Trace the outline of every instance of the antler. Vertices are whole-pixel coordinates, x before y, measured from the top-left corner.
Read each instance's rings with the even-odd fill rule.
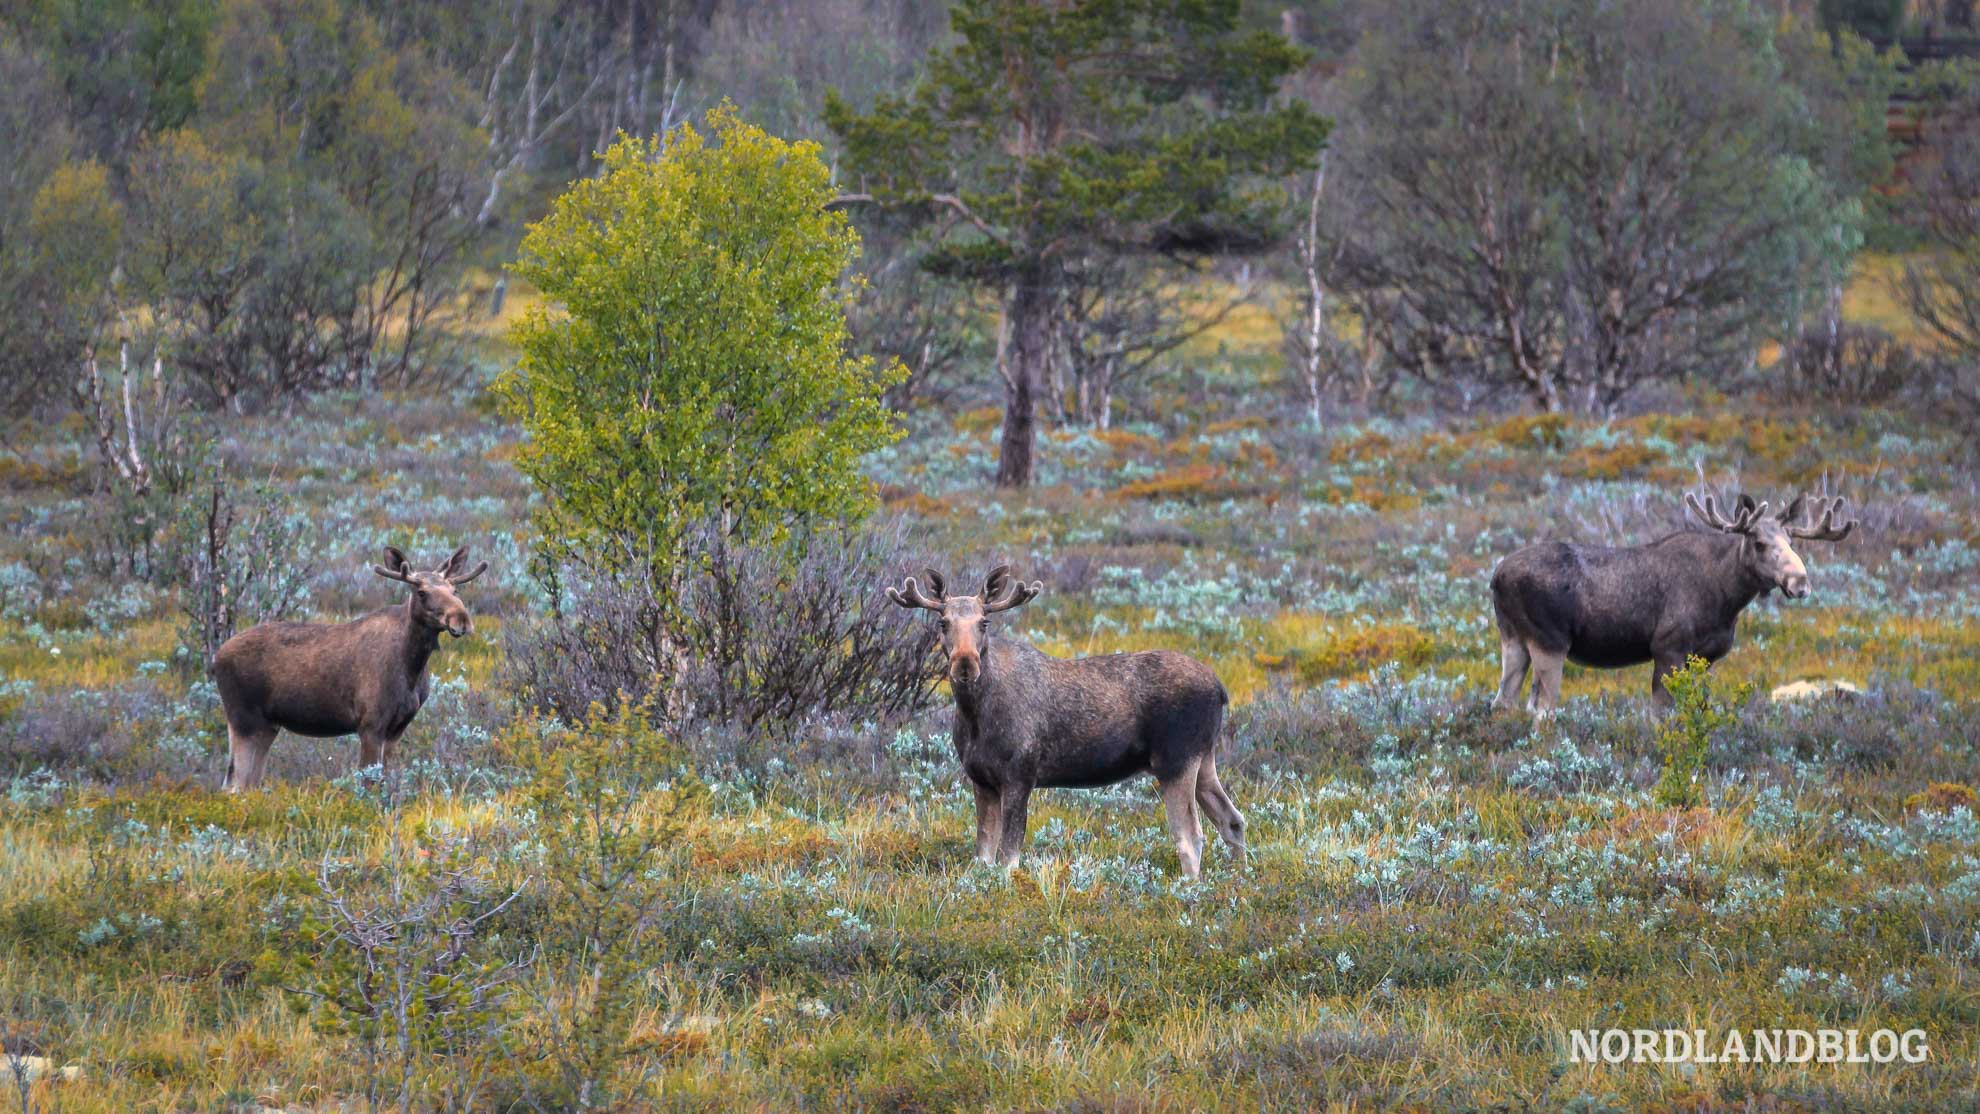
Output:
[[[923,608],[940,612],[944,608],[941,601],[926,594],[913,576],[907,576],[901,588],[889,587],[885,590],[888,598],[898,605],[905,608]]]
[[[470,546],[464,544],[455,550],[436,572],[448,580],[450,584],[456,586],[470,582],[487,570],[488,563],[484,560],[471,572],[460,576],[457,571],[465,565]]]
[[[1857,524],[1857,520],[1851,519],[1838,527],[1834,520],[1842,512],[1846,501],[1840,496],[1826,503],[1816,524],[1811,526],[1803,526],[1790,523],[1785,525],[1786,532],[1794,538],[1807,540],[1840,541],[1846,539]]]
[[[1713,496],[1708,494],[1704,497],[1702,505],[1695,494],[1687,492],[1685,498],[1686,505],[1706,524],[1720,531],[1731,533],[1745,532],[1767,511],[1767,502],[1753,503],[1749,500],[1746,506],[1738,509],[1733,519],[1728,520],[1720,512]]]
[[[385,551],[388,564],[372,566],[375,573],[386,578],[411,584],[417,583],[412,573],[408,571],[410,566],[405,554],[395,547],[386,546]]]
[[[1029,584],[1011,580],[1009,576],[1009,565],[994,569],[986,579],[986,591],[982,609],[986,615],[1007,610],[1021,605],[1036,597],[1043,589],[1043,581],[1035,581]],[[1008,591],[1001,590],[1006,583],[1011,585]]]

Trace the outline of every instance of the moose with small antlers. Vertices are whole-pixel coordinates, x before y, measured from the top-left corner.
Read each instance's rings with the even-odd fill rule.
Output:
[[[1502,651],[1502,675],[1495,708],[1513,707],[1530,666],[1535,676],[1529,707],[1542,716],[1558,707],[1564,661],[1610,669],[1652,661],[1652,698],[1661,709],[1673,704],[1663,679],[1694,655],[1714,663],[1732,649],[1738,615],[1756,598],[1777,587],[1790,599],[1807,598],[1812,588],[1807,568],[1789,540],[1843,541],[1857,523],[1836,524],[1844,501],[1798,497],[1777,515],[1768,515],[1768,504],[1742,494],[1729,520],[1709,495],[1702,502],[1688,492],[1685,503],[1710,530],[1677,532],[1641,546],[1613,548],[1551,542],[1530,545],[1503,559],[1490,582]],[[1813,525],[1803,519],[1811,508],[1820,512]]]
[[[427,665],[443,631],[459,639],[472,631],[471,615],[454,590],[480,576],[488,567],[485,561],[465,573],[468,547],[463,545],[435,570],[415,571],[402,551],[386,546],[386,564],[372,566],[376,574],[412,587],[407,601],[344,624],[266,623],[228,639],[217,652],[213,670],[228,726],[231,753],[225,787],[232,792],[258,785],[272,741],[281,729],[316,738],[358,734],[361,767],[382,764],[425,702],[429,688]]]
[[[1196,810],[1201,809],[1239,860],[1245,855],[1244,821],[1217,776],[1215,751],[1229,698],[1217,676],[1203,663],[1174,651],[1150,651],[1067,660],[1049,656],[1019,638],[993,633],[989,616],[1026,604],[1043,590],[1043,582],[1019,583],[1004,565],[992,571],[979,595],[947,595],[943,576],[926,569],[927,592],[911,577],[886,593],[898,606],[931,610],[940,616],[941,643],[956,710],[952,735],[958,759],[976,798],[976,857],[1009,870],[1019,862],[1025,838],[1029,796],[1038,787],[1099,787],[1147,772],[1156,776],[1184,874],[1194,880],[1199,874],[1204,839]]]

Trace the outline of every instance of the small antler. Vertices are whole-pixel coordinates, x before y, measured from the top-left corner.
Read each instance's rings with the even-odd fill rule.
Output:
[[[1813,526],[1804,526],[1791,523],[1785,524],[1786,532],[1792,537],[1806,540],[1839,541],[1846,539],[1858,522],[1852,518],[1838,527],[1835,520],[1842,512],[1845,505],[1845,498],[1837,497],[1824,504],[1820,517]],[[1817,503],[1824,502],[1818,498]]]
[[[383,577],[407,583],[417,583],[410,569],[410,564],[404,553],[395,547],[385,546],[386,564],[372,566],[375,573]]]
[[[464,544],[455,550],[436,572],[451,584],[456,586],[470,582],[487,570],[488,563],[484,560],[471,572],[464,575],[459,575],[459,570],[465,566],[470,547]]]
[[[1009,575],[1009,565],[996,567],[986,579],[983,613],[987,615],[1015,608],[1034,598],[1043,591],[1043,581],[1035,581],[1029,584],[1013,580]]]
[[[932,598],[926,594],[913,576],[907,576],[901,588],[889,587],[885,590],[888,598],[898,605],[905,608],[923,608],[940,612],[944,608],[939,598]]]
[[[1706,495],[1701,503],[1695,494],[1687,492],[1685,498],[1686,505],[1706,524],[1718,530],[1729,533],[1744,533],[1767,512],[1767,502],[1754,503],[1750,500],[1744,500],[1744,505],[1738,508],[1734,518],[1729,520],[1722,515],[1712,495]]]

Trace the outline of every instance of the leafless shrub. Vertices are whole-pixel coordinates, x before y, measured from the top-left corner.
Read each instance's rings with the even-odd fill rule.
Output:
[[[216,653],[242,622],[257,623],[284,618],[306,601],[312,571],[309,521],[302,512],[265,492],[257,492],[243,508],[222,470],[209,473],[198,498],[186,502],[179,525],[181,606],[187,620],[181,632],[181,649],[204,676],[210,670]]]
[[[1970,93],[1958,98],[1925,126],[1923,147],[1931,156],[1911,170],[1911,200],[1905,215],[1924,237],[1924,249],[1911,260],[1896,285],[1898,294],[1918,324],[1948,345],[1970,357],[1980,355],[1980,207],[1974,203],[1980,199],[1980,94]]]
[[[1782,355],[1780,370],[1786,387],[1819,398],[1863,402],[1884,402],[1910,387],[1927,385],[1937,371],[1933,363],[1879,327],[1844,322],[1832,329],[1821,322],[1807,327]]]
[[[532,964],[530,956],[500,952],[490,925],[523,894],[522,888],[496,888],[475,866],[475,849],[464,839],[443,839],[417,849],[401,843],[395,825],[393,851],[380,891],[340,870],[327,855],[316,873],[317,915],[303,925],[303,938],[312,955],[305,984],[290,991],[321,1029],[352,1037],[365,1057],[368,1108],[376,1111],[387,1101],[401,1110],[475,1110],[492,1069],[502,1061],[495,1046],[515,1015],[507,1006],[511,983]]]
[[[695,569],[682,587],[678,614],[670,613],[652,587],[631,578],[581,569],[559,569],[564,604],[548,618],[525,621],[505,630],[505,682],[531,706],[575,723],[596,703],[609,706],[663,692],[674,718],[738,726],[755,735],[834,711],[853,710],[880,720],[913,713],[929,701],[931,634],[888,603],[875,586],[908,570],[904,530],[898,524],[849,533],[799,538],[790,549],[736,544],[711,525],[694,540],[686,566]]]

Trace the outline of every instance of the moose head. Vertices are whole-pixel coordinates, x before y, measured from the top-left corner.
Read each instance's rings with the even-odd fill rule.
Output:
[[[996,567],[988,576],[981,592],[975,595],[947,595],[944,578],[933,569],[924,569],[928,592],[910,575],[901,588],[887,588],[888,598],[904,608],[924,608],[940,614],[941,643],[947,662],[945,674],[952,685],[968,689],[982,677],[982,663],[989,646],[990,630],[988,616],[1023,605],[1043,591],[1042,580],[1026,584],[1011,577],[1009,565]]]
[[[409,584],[414,590],[410,603],[410,614],[414,622],[436,632],[443,630],[459,639],[472,631],[472,619],[468,609],[455,593],[455,589],[479,577],[489,566],[484,560],[471,571],[464,573],[469,548],[464,544],[438,567],[429,571],[415,571],[405,554],[395,547],[385,546],[386,562],[372,567],[379,576]]]
[[[1817,496],[1812,503],[1820,517],[1811,525],[1804,521],[1812,500],[1801,494],[1776,515],[1768,515],[1769,504],[1741,494],[1730,519],[1721,513],[1713,497],[1707,494],[1701,502],[1695,494],[1687,493],[1685,503],[1705,524],[1717,530],[1742,537],[1741,556],[1747,569],[1764,583],[1779,588],[1788,598],[1801,599],[1809,596],[1812,584],[1805,564],[1792,547],[1791,540],[1843,541],[1857,523],[1852,520],[1836,525],[1845,501],[1840,497],[1828,501]]]

